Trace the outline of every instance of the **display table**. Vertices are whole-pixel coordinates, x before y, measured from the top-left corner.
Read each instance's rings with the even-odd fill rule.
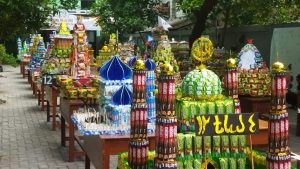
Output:
[[[52,130],[55,131],[57,126],[57,123],[56,118],[59,117],[57,113],[56,109],[59,105],[58,101],[60,90],[58,86],[50,85],[43,85],[45,90],[45,98],[47,105],[47,122],[51,121],[50,120],[51,117],[52,119]]]
[[[28,72],[26,72],[26,66],[31,62],[29,61],[21,61],[20,64],[20,71],[23,76],[24,79],[28,74]]]
[[[268,125],[268,121],[263,120],[259,120],[259,133],[255,135],[251,135],[252,139],[252,144],[255,145],[267,145],[269,141],[269,135],[268,130],[269,126]],[[247,136],[247,144],[250,144],[250,136]]]
[[[109,169],[109,159],[110,155],[115,155],[120,152],[128,152],[129,150],[128,151],[129,145],[128,147],[130,136],[128,135],[87,135],[83,136],[84,143],[83,144],[83,148],[86,154],[86,169],[89,169],[90,165],[89,166],[90,160],[96,169]],[[153,135],[149,135],[149,140],[150,144],[149,146],[149,150],[155,150],[155,136]]]
[[[73,110],[76,110],[84,106],[84,104],[82,100],[71,100],[64,97],[60,97],[60,101],[61,119],[61,144],[62,146],[66,146],[66,141],[69,141],[68,150],[69,158],[68,162],[73,162],[75,158],[75,157],[84,155],[84,152],[76,150],[75,145],[75,141],[77,142],[81,141],[76,137],[75,136],[75,126],[72,120],[71,119],[71,115],[73,114]],[[68,131],[69,135],[67,138],[66,133],[66,121],[68,125]],[[99,106],[95,104],[94,107],[98,107]]]
[[[241,112],[244,113],[259,113],[259,117],[263,116],[261,115],[264,114],[269,114],[269,112],[271,108],[271,97],[253,97],[239,96],[241,108]]]
[[[37,81],[37,90],[38,102],[38,106],[41,106],[41,110],[44,111],[45,103],[46,102],[45,97],[45,92],[44,85],[39,81]]]

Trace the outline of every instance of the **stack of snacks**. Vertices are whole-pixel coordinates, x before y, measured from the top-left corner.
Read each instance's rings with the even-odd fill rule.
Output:
[[[118,154],[118,169],[128,169],[129,167],[128,158],[128,154],[127,152],[123,152]],[[155,151],[148,151],[148,155],[147,168],[144,169],[153,169],[154,167],[154,163]]]
[[[157,66],[156,72],[156,76],[158,77],[162,70],[161,71],[161,66],[165,63],[170,63],[174,68],[175,73],[174,75],[176,80],[175,83],[178,84],[181,82],[181,78],[179,70],[179,67],[175,58],[174,59],[174,55],[171,50],[171,45],[167,35],[162,35],[159,42],[154,55],[153,59],[155,62]]]
[[[119,44],[118,46],[120,53],[119,53],[121,58],[124,63],[127,63],[130,58],[134,56],[134,46],[135,44],[131,42],[126,42],[123,44]]]
[[[279,62],[275,62],[272,66],[272,104],[270,112],[271,116],[269,124],[270,128],[269,133],[269,151],[267,157],[267,168],[273,169],[278,168],[288,169],[291,168],[291,160],[289,146],[288,137],[289,127],[288,114],[286,108],[286,98],[287,84],[286,86],[287,81],[286,77],[287,75],[283,64]]]
[[[148,119],[151,123],[155,122],[156,113],[155,98],[154,89],[155,91],[155,75],[154,71],[156,67],[155,63],[150,59],[147,59],[145,62],[145,66],[147,70],[146,77],[146,89],[147,95],[146,99],[147,105]]]
[[[29,66],[28,64],[29,69],[33,69],[40,68],[44,60],[44,56],[46,52],[45,46],[44,44],[43,37],[40,36],[40,33],[37,37],[36,35],[34,42],[35,41],[36,46],[34,46],[35,49],[31,59],[30,62]]]
[[[131,126],[129,146],[129,165],[131,169],[143,169],[147,168],[149,142],[147,136],[147,124],[148,126],[147,119],[148,119],[146,99],[146,74],[144,62],[142,60],[138,60],[134,63],[133,70],[133,98],[131,108],[131,118],[130,122]]]
[[[109,46],[104,45],[100,51],[99,49],[99,55],[96,59],[96,64],[99,68],[100,67],[107,61],[111,58],[112,54],[112,53],[108,47]]]
[[[156,117],[156,149],[155,168],[158,169],[164,168],[175,169],[177,168],[176,153],[176,143],[177,125],[177,121],[175,111],[175,80],[174,76],[173,67],[169,64],[165,64],[162,66],[163,70],[158,79],[158,94],[156,99],[156,103],[157,107],[156,108],[157,112]]]
[[[266,65],[262,62],[262,58],[260,53],[257,49],[252,43],[252,40],[249,40],[247,45],[244,46],[238,56],[238,81],[239,91],[238,89],[239,95],[261,96],[270,96],[271,94],[271,78],[269,70]]]
[[[54,34],[50,36],[51,41],[47,51],[47,61],[43,64],[42,68],[43,74],[67,74],[69,69],[71,60],[70,59],[72,41],[73,37],[72,36],[67,29],[67,27],[64,21],[63,20],[60,26],[60,31],[59,29],[58,34]]]
[[[73,38],[71,64],[72,65],[71,70],[71,76],[75,78],[82,78],[89,77],[90,75],[90,59],[91,59],[89,55],[88,48],[87,36],[85,32],[85,27],[83,23],[82,22],[82,18],[78,17],[78,22],[74,25],[73,29],[74,33],[73,34]]]

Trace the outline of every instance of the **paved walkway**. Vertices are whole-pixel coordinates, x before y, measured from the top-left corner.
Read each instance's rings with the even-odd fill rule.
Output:
[[[5,78],[0,78],[0,99],[4,99],[8,102],[0,105],[0,169],[44,169],[48,168],[53,169],[84,169],[84,163],[83,159],[80,159],[75,162],[69,163],[66,159],[67,149],[60,146],[60,131],[51,131],[50,123],[46,123],[46,111],[41,111],[37,104],[37,99],[33,97],[31,88],[26,79],[23,79],[19,72],[19,68],[14,68],[5,66],[2,75],[7,77]]]

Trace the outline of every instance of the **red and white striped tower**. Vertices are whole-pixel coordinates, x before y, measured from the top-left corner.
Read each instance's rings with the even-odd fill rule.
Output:
[[[147,136],[147,118],[148,120],[146,97],[146,72],[144,63],[142,60],[138,60],[134,63],[133,70],[133,99],[131,107],[131,123],[130,121],[131,127],[130,135],[129,150],[129,165],[131,169],[147,169],[148,152],[149,142]]]
[[[156,135],[155,133],[156,139],[156,146],[155,169],[177,169],[176,153],[177,154],[176,144],[177,126],[177,120],[175,112],[175,80],[173,68],[170,64],[165,64],[161,66],[162,70],[158,80],[158,94],[156,98]]]
[[[286,107],[286,103],[287,79],[286,81],[287,75],[283,64],[279,62],[275,62],[272,66],[272,92],[271,101],[272,101],[271,105],[269,124],[269,150],[267,156],[267,169],[291,169],[291,162],[289,146],[289,132],[289,126],[288,115]]]

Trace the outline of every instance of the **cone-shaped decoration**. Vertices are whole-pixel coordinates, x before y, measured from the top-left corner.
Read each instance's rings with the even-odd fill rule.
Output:
[[[68,29],[66,24],[64,20],[62,20],[58,33],[59,31],[59,34],[70,34],[70,31]]]
[[[147,70],[151,71],[155,69],[156,67],[156,65],[154,61],[150,59],[147,59],[145,62],[145,66]]]

